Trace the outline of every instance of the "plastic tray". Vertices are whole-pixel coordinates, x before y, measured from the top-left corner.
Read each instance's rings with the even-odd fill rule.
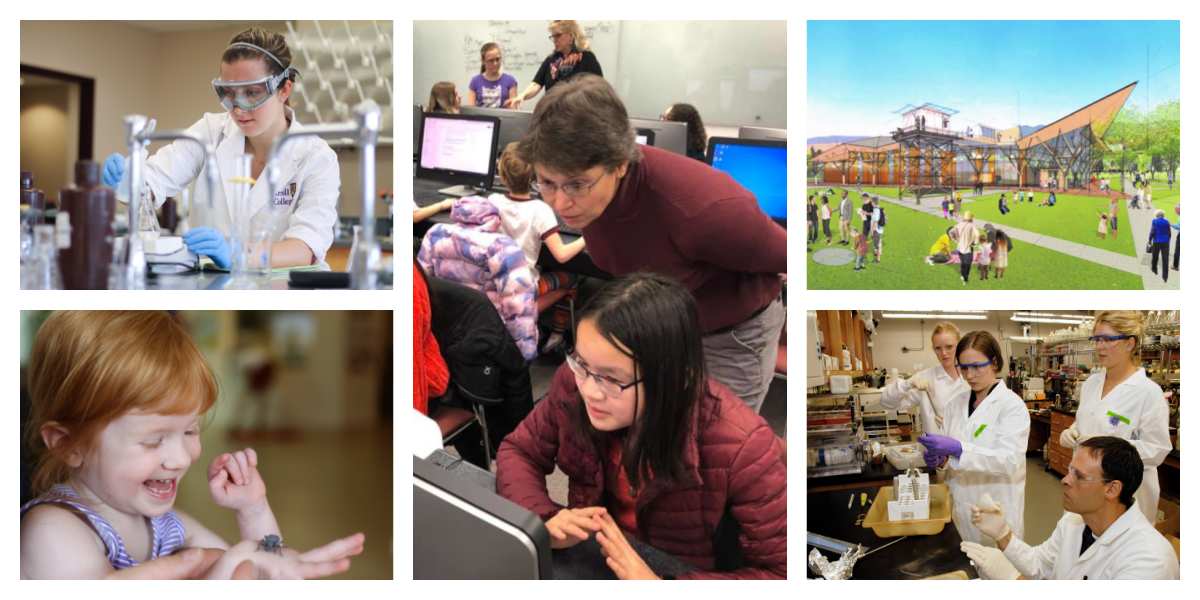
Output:
[[[935,535],[941,532],[947,523],[951,521],[951,512],[952,500],[947,484],[930,484],[931,503],[929,520],[888,521],[887,502],[893,499],[893,486],[881,487],[862,524],[863,528],[871,528],[879,538],[886,538],[913,535]]]

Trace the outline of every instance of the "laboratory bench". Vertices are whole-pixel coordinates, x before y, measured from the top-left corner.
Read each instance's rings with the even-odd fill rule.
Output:
[[[947,523],[942,531],[935,535],[880,538],[869,528],[861,526],[879,489],[875,485],[826,491],[810,491],[807,497],[808,515],[807,531],[846,542],[862,544],[868,551],[892,543],[892,545],[860,558],[853,568],[852,579],[920,579],[962,570],[969,578],[977,578],[976,571],[960,548],[961,539],[952,521]],[[818,550],[832,561],[840,558],[833,553],[823,549]],[[804,561],[806,566],[813,546],[806,546]],[[817,576],[809,566],[809,577]]]

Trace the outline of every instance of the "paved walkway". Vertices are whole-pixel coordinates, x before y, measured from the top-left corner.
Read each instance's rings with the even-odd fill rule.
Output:
[[[1136,252],[1138,257],[1144,284],[1144,289],[1153,289],[1158,290],[1167,289],[1176,290],[1180,289],[1179,271],[1170,270],[1167,282],[1163,281],[1160,274],[1154,274],[1151,270],[1151,257],[1144,257],[1155,210],[1127,208],[1127,213]],[[1125,186],[1126,194],[1133,195],[1134,188],[1131,181],[1126,181]],[[1178,238],[1173,238],[1168,259],[1169,263],[1173,258],[1174,245]]]
[[[1179,271],[1171,271],[1168,282],[1164,283],[1160,275],[1153,275],[1148,260],[1143,266],[1142,261],[1146,245],[1137,240],[1148,240],[1153,211],[1147,210],[1127,209],[1128,221],[1120,226],[1131,227],[1137,257],[1133,257],[1058,238],[1041,233],[1015,228],[1003,223],[992,223],[995,227],[1001,229],[1013,239],[1036,245],[1143,277],[1143,289],[1179,289]],[[942,195],[924,196],[920,205],[914,201],[898,199],[882,195],[872,194],[886,201],[941,218],[941,205]],[[963,194],[964,206],[974,200],[973,194]],[[976,223],[981,227],[989,221],[976,218]],[[984,195],[1008,190],[984,190]]]

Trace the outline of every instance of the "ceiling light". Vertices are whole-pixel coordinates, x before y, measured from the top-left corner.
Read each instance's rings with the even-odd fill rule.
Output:
[[[939,319],[962,320],[983,320],[987,319],[986,314],[974,314],[940,313],[935,314],[931,313],[883,313],[884,318],[924,319]]]

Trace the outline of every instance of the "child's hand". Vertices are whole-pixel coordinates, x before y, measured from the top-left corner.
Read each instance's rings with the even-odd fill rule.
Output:
[[[213,567],[209,574],[209,579],[230,579],[235,573],[257,579],[310,579],[330,576],[348,571],[351,557],[362,553],[365,537],[361,532],[335,541],[304,553],[285,547],[279,554],[260,549],[257,541],[249,540],[243,541],[230,548]]]
[[[208,471],[209,487],[214,500],[220,506],[238,511],[243,511],[260,508],[266,506],[266,493],[265,484],[257,469],[257,456],[252,448],[232,453],[226,453],[216,457],[210,465]]]

